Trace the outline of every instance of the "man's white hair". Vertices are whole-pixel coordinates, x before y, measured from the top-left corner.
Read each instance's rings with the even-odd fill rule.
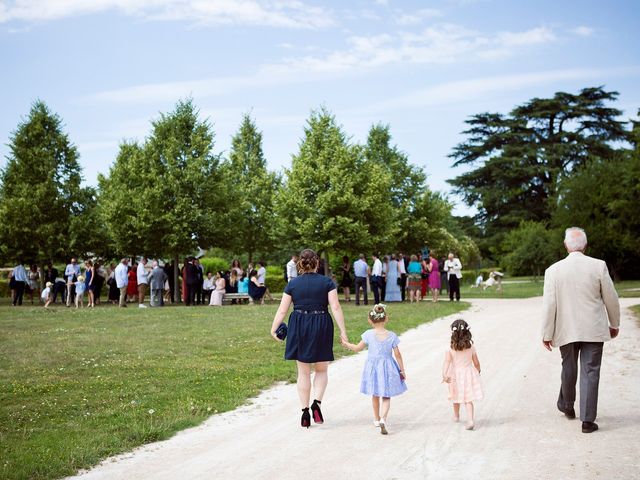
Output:
[[[587,244],[587,239],[586,232],[582,228],[576,227],[570,227],[565,230],[565,237],[564,242],[567,250],[571,252],[576,251],[582,251],[586,248]]]

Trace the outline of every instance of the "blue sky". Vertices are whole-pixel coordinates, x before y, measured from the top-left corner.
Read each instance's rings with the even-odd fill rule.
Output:
[[[311,0],[0,0],[0,167],[6,163],[8,136],[38,97],[62,117],[73,142],[79,147],[86,184],[95,184],[98,172],[107,173],[122,139],[143,139],[150,131],[150,120],[171,109],[177,100],[191,95],[216,132],[216,152],[226,152],[243,114],[249,111],[264,134],[264,149],[270,169],[287,168],[301,138],[304,123],[311,110],[324,104],[357,142],[365,140],[369,127],[376,122],[389,123],[396,144],[409,155],[411,162],[425,167],[432,189],[448,192],[447,180],[461,171],[452,169],[448,154],[461,139],[466,117],[484,111],[504,112],[533,97],[548,96],[559,90],[577,92],[581,87],[601,85],[621,93],[617,104],[627,118],[635,118],[640,104],[640,1],[578,1],[470,0],[402,1],[397,0],[322,2]],[[470,211],[459,204],[456,213]]]

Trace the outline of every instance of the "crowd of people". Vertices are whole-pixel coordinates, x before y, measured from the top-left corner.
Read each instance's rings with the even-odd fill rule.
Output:
[[[156,259],[149,264],[147,257],[138,261],[123,257],[118,264],[112,263],[108,267],[88,259],[81,267],[76,258],[71,258],[62,274],[50,262],[42,273],[35,263],[27,269],[21,260],[9,274],[9,283],[12,305],[22,305],[25,293],[33,304],[35,295],[46,308],[57,303],[78,308],[85,306],[92,308],[101,303],[103,290],[106,283],[106,302],[122,307],[136,302],[140,308],[147,308],[145,301],[148,292],[150,306],[157,307],[173,302],[175,289],[173,261],[161,265]],[[232,303],[245,302],[262,304],[266,299],[273,299],[265,284],[267,272],[265,261],[260,261],[255,266],[250,262],[245,270],[238,259],[233,259],[229,269],[215,272],[207,271],[197,257],[186,257],[179,271],[178,296],[186,306],[200,305],[221,306],[225,295],[234,297]],[[41,280],[45,288],[39,287]]]
[[[462,263],[453,253],[439,259],[433,251],[424,251],[407,257],[402,252],[383,256],[373,253],[370,258],[371,266],[367,261],[365,255],[361,253],[353,265],[347,256],[343,257],[340,272],[339,287],[342,289],[346,303],[351,301],[351,288],[355,287],[355,304],[359,306],[361,295],[364,304],[368,305],[368,289],[373,293],[374,303],[387,302],[403,302],[408,298],[411,303],[427,300],[430,292],[432,302],[438,302],[442,289],[448,292],[450,301],[460,300],[460,278],[462,278]],[[295,255],[287,267],[287,274],[294,271],[289,266],[295,260]]]
[[[145,257],[138,260],[123,257],[118,264],[103,265],[88,259],[82,265],[72,257],[61,274],[50,262],[42,273],[35,263],[27,269],[20,261],[9,275],[12,305],[22,305],[25,293],[34,304],[34,294],[40,293],[40,302],[46,307],[59,303],[80,308],[86,304],[90,309],[101,303],[103,291],[106,284],[106,302],[123,307],[136,302],[139,308],[147,308],[145,301],[148,293],[150,306],[157,307],[173,302],[175,288],[174,262],[159,263],[156,259],[150,263]],[[343,257],[341,266],[334,276],[321,258],[317,273],[330,276],[342,290],[346,302],[351,302],[351,292],[355,290],[355,304],[368,304],[370,290],[376,303],[427,300],[430,292],[431,301],[437,302],[443,290],[447,290],[451,301],[460,299],[461,262],[454,254],[438,259],[433,252],[425,251],[408,256],[401,253],[382,256],[373,253],[370,265],[363,253],[353,264],[347,256]],[[199,258],[186,257],[178,272],[178,298],[187,306],[203,305],[222,306],[225,296],[233,303],[264,303],[265,299],[274,299],[266,285],[266,263],[261,260],[255,265],[250,263],[244,269],[239,259],[234,259],[227,270],[207,271]],[[285,267],[285,280],[289,282],[298,275],[298,257],[295,253]],[[40,291],[40,280],[45,287]]]

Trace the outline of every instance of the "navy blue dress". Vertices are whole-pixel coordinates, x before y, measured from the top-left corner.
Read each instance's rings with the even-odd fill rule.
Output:
[[[336,288],[334,282],[328,277],[315,273],[307,273],[292,279],[285,288],[284,292],[293,298],[294,310],[289,316],[285,355],[285,359],[309,363],[328,361],[334,361],[333,349],[334,331],[333,320],[328,311],[328,293]]]

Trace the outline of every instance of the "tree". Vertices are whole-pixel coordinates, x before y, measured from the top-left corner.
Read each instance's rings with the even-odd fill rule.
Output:
[[[591,158],[580,172],[564,181],[558,194],[558,207],[553,216],[553,224],[562,229],[572,226],[580,226],[586,229],[590,254],[605,260],[614,279],[626,278],[637,278],[640,274],[640,211],[637,204],[640,197],[640,127],[635,121],[631,138],[632,149],[619,151],[612,159],[606,161],[598,157]]]
[[[209,122],[198,119],[198,112],[191,99],[178,102],[173,111],[152,122],[152,133],[143,145],[123,144],[118,158],[108,178],[101,178],[101,208],[111,234],[122,253],[140,253],[152,256],[164,256],[172,258],[177,266],[180,256],[194,252],[199,247],[228,246],[232,238],[228,234],[229,206],[232,198],[225,187],[218,157],[212,153],[214,136]],[[176,267],[174,279],[177,285],[178,271]],[[179,296],[175,288],[175,302]]]
[[[279,179],[276,174],[267,170],[262,148],[262,135],[249,115],[245,115],[237,133],[233,138],[228,169],[228,186],[227,191],[235,191],[234,228],[242,234],[235,237],[235,243],[234,248],[247,253],[249,262],[253,262],[253,254],[258,251],[266,252],[274,246],[273,222],[275,205],[275,194],[279,186]]]
[[[397,227],[393,221],[393,209],[388,199],[392,181],[389,171],[377,162],[367,161],[364,156],[362,147],[350,144],[341,127],[337,125],[335,117],[324,108],[313,112],[307,122],[299,151],[293,158],[291,169],[285,172],[286,181],[278,197],[278,211],[284,236],[299,246],[305,245],[326,253],[333,251],[371,250],[392,243],[397,232]]]
[[[446,255],[450,252],[454,252],[458,255],[465,266],[470,265],[478,259],[479,253],[475,243],[464,232],[451,213],[452,205],[443,195],[437,192],[433,192],[427,188],[418,199],[412,212],[401,242],[398,245],[399,249],[405,252],[417,252],[426,246],[438,255]]]
[[[618,97],[618,92],[607,92],[601,87],[584,89],[577,95],[561,92],[548,99],[535,98],[506,115],[487,113],[475,115],[466,123],[472,127],[464,132],[468,139],[456,146],[450,156],[455,159],[454,167],[468,165],[476,168],[449,181],[454,187],[454,191],[462,196],[467,204],[478,207],[477,220],[483,228],[485,234],[496,245],[510,229],[517,227],[522,220],[548,221],[553,214],[558,188],[564,180],[582,168],[591,155],[608,160],[614,153],[613,142],[628,139],[624,123],[617,120],[621,112],[606,105]]]
[[[140,212],[149,207],[146,201],[146,188],[148,184],[149,165],[145,158],[144,148],[136,142],[125,142],[120,145],[118,155],[107,176],[100,174],[98,178],[99,188],[98,207],[99,215],[105,225],[113,245],[113,249],[120,255],[134,255],[142,253],[149,254],[149,241],[158,239],[150,234],[149,224],[144,222]],[[160,250],[156,246],[152,250]]]
[[[59,116],[51,111],[44,102],[38,100],[32,106],[27,118],[20,123],[10,137],[8,163],[1,173],[0,202],[0,255],[4,261],[22,259],[42,264],[48,261],[63,260],[71,254],[72,217],[82,209],[83,197],[81,186],[81,168],[78,162],[79,155],[77,149],[63,130],[62,122]]]
[[[391,182],[388,200],[395,212],[396,234],[392,244],[385,246],[390,247],[413,242],[405,240],[412,230],[415,214],[419,203],[425,199],[424,195],[427,190],[426,183],[426,176],[422,169],[409,163],[407,155],[399,150],[395,145],[391,145],[392,138],[389,125],[378,124],[371,127],[364,150],[364,154],[367,161],[380,166],[391,176]],[[417,249],[425,245],[422,243]]]
[[[548,266],[561,258],[562,252],[561,232],[550,229],[543,222],[523,221],[518,228],[511,231],[505,237],[503,249],[508,252],[502,260],[501,264],[513,275],[531,275],[540,276]]]

